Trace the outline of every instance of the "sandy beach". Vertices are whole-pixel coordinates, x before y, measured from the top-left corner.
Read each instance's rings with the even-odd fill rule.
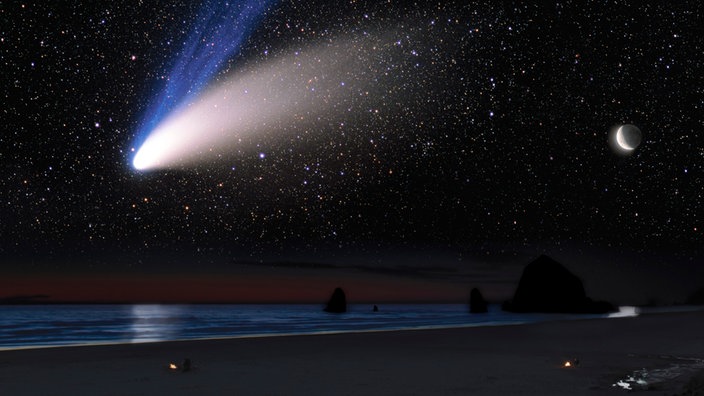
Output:
[[[704,313],[686,313],[645,315],[633,318],[587,320],[493,327],[369,333],[234,339],[0,351],[0,395],[332,395],[616,395],[628,392],[613,384],[635,373],[647,379],[640,389],[651,395],[701,394],[704,347]],[[191,359],[193,367],[189,373],[167,369],[169,362],[180,364],[186,357]],[[566,360],[576,360],[572,368],[561,367]]]

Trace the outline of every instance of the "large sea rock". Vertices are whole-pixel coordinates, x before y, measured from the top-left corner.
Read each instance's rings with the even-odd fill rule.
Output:
[[[470,313],[488,313],[488,304],[481,293],[478,288],[473,288],[470,293]]]
[[[346,297],[343,289],[338,287],[334,291],[324,311],[332,313],[342,313],[346,312],[347,308]]]
[[[514,312],[570,313],[605,313],[615,311],[615,307],[607,302],[596,302],[587,297],[581,280],[561,264],[547,256],[542,255],[525,267],[512,301],[505,302],[502,308],[507,311]]]

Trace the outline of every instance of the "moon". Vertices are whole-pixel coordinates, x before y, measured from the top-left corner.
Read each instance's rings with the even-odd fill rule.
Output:
[[[628,142],[623,132],[623,126],[622,126],[617,130],[616,137],[618,145],[622,148],[622,149],[630,151],[635,149],[635,147],[631,147],[628,143]]]
[[[630,124],[622,124],[617,130],[615,135],[615,139],[619,149],[626,152],[631,152],[635,150],[641,143],[642,139],[642,134],[640,130],[637,126]]]

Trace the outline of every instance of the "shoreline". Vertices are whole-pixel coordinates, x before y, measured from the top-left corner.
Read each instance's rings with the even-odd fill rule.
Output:
[[[332,330],[301,332],[259,333],[219,336],[136,341],[113,341],[109,340],[80,343],[52,344],[21,345],[15,346],[0,346],[0,352],[6,351],[57,348],[90,347],[160,343],[219,340],[250,339],[261,338],[309,336],[347,334],[358,334],[388,332],[422,331],[429,330],[458,329],[481,327],[494,327],[524,325],[547,323],[593,320],[610,320],[655,315],[663,315],[704,311],[704,307],[690,306],[681,309],[645,312],[639,312],[638,307],[622,306],[621,308],[636,308],[632,313],[628,310],[616,312],[605,317],[595,317],[587,314],[583,317],[557,318],[536,322],[518,319],[514,321],[492,321],[462,324],[412,326],[406,327],[359,329],[347,330]]]
[[[393,332],[422,331],[442,330],[472,328],[479,327],[489,327],[512,326],[530,324],[534,322],[487,322],[475,324],[424,326],[397,328],[350,330],[337,330],[313,332],[300,332],[266,333],[248,334],[227,336],[207,337],[186,338],[163,340],[153,340],[130,342],[116,342],[110,341],[90,343],[63,344],[51,345],[32,345],[12,347],[0,347],[0,353],[5,351],[28,350],[55,348],[92,347],[130,345],[155,344],[188,342],[205,341],[221,341],[243,339],[253,339],[287,337],[318,336]],[[578,319],[547,321],[540,323],[544,323],[581,320],[590,320],[586,318],[584,319]],[[611,319],[609,318],[589,318],[594,320],[603,319]]]
[[[623,394],[614,384],[645,368],[650,374],[665,373],[671,376],[650,385],[649,394],[673,394],[679,392],[701,372],[698,365],[704,363],[704,315],[700,312],[652,314],[610,320],[592,319],[512,325],[406,331],[393,330],[378,332],[173,341],[60,348],[44,348],[0,351],[0,389],[12,395],[93,394],[138,395],[161,394],[183,395],[190,394],[303,395],[342,393],[354,395],[425,394],[451,395],[460,394],[588,395]],[[185,373],[169,371],[168,363],[179,364],[186,359],[192,359],[193,371]],[[566,370],[562,363],[577,358],[580,364]]]

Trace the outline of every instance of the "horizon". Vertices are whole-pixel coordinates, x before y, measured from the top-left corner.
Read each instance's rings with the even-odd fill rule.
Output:
[[[477,287],[490,303],[499,304],[512,299],[526,264],[511,264],[500,272],[487,268],[477,271],[464,271],[459,267],[427,266],[423,267],[403,265],[379,267],[346,263],[341,265],[304,261],[238,261],[237,266],[214,265],[208,271],[199,273],[182,266],[168,270],[160,269],[151,273],[123,271],[93,271],[89,273],[43,273],[5,274],[6,287],[0,293],[0,304],[17,301],[22,304],[54,304],[62,302],[84,304],[152,304],[288,304],[324,304],[334,288],[341,287],[347,291],[350,303],[447,303],[468,304],[470,289]],[[605,300],[618,305],[683,305],[691,295],[702,289],[701,284],[694,279],[674,293],[668,292],[671,285],[659,281],[659,289],[649,289],[656,284],[651,281],[638,286],[633,284],[628,288],[618,288],[626,279],[632,281],[639,267],[627,268],[609,282],[604,282],[604,274],[613,275],[620,272],[601,268],[578,266],[574,263],[559,261],[582,281],[588,296],[598,300]]]

